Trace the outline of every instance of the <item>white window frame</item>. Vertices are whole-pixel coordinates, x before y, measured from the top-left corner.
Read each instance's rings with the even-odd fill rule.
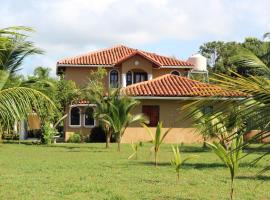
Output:
[[[177,76],[182,76],[180,72],[176,70],[173,70],[169,73],[172,75],[176,75],[171,73],[175,72],[178,72],[180,74]]]
[[[110,89],[111,88],[110,81],[111,81],[110,78],[110,73],[113,71],[117,71],[118,75],[118,89],[120,85],[120,73],[118,69],[112,69],[111,71],[110,69],[108,76],[109,74],[109,77],[108,81],[109,79],[108,84]]]
[[[78,128],[81,127],[81,110],[79,106],[73,106],[75,107],[70,107],[69,114],[69,126],[74,128]],[[79,125],[72,125],[71,122],[71,110],[74,108],[78,108],[79,110],[79,114],[80,118],[79,123],[80,121]]]
[[[94,117],[94,124],[92,125],[86,125],[85,122],[85,110],[89,107],[90,107],[94,110],[92,111],[95,112],[95,106],[97,105],[93,104],[89,104],[86,108],[85,106],[84,114],[82,115],[83,117],[84,127],[88,128],[92,128],[96,126],[96,120]]]

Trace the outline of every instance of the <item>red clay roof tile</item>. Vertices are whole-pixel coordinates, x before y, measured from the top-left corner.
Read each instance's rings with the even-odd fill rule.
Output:
[[[191,67],[192,69],[193,65],[191,63],[173,58],[155,54],[155,53],[148,52],[128,47],[121,45],[114,47],[92,52],[82,55],[63,59],[57,62],[57,65],[114,65],[118,64],[131,57],[138,54],[138,55],[142,56],[155,64],[160,67],[165,66]]]
[[[121,89],[122,93],[129,96],[146,96],[169,97],[209,97],[213,96],[218,97],[242,97],[246,96],[242,93],[233,91],[225,90],[217,86],[208,83],[204,83],[186,78],[187,77],[182,77],[170,74],[167,74],[151,80],[142,82],[135,84],[131,85]]]

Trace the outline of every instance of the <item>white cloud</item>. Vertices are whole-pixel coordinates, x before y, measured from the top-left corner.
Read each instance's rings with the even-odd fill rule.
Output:
[[[169,40],[185,41],[203,39],[201,38],[225,39],[236,38],[242,34],[244,30],[249,30],[253,27],[260,31],[264,31],[270,28],[268,13],[270,4],[269,1],[263,0],[254,2],[250,0],[229,1],[217,0],[191,0],[187,1],[181,0],[136,0],[132,1],[120,0],[42,0],[38,1],[34,0],[12,0],[2,2],[0,10],[1,14],[0,22],[1,26],[24,25],[35,27],[37,32],[33,39],[40,47],[46,50],[47,54],[41,59],[40,56],[34,59],[32,68],[38,65],[45,65],[53,67],[57,60],[67,56],[74,55],[90,51],[94,48],[107,47],[119,43],[135,46]]]

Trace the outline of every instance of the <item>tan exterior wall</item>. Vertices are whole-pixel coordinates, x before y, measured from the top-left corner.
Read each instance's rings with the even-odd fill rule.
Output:
[[[153,68],[153,78],[156,78],[163,75],[167,74],[171,74],[172,71],[177,71],[182,75],[180,76],[184,76],[187,71],[186,69],[171,69],[167,68],[165,69]]]
[[[137,114],[142,112],[142,105],[158,105],[160,108],[159,117],[160,115],[160,119],[158,120],[163,122],[164,131],[171,127],[174,127],[167,136],[165,140],[166,143],[196,143],[204,141],[199,134],[195,133],[195,129],[192,126],[191,122],[183,120],[183,115],[179,109],[187,103],[189,102],[187,101],[163,100],[141,100],[141,104],[135,108],[133,113]],[[122,143],[127,143],[141,141],[150,141],[151,139],[143,127],[139,124],[134,124],[127,128],[124,135],[122,139]],[[85,138],[89,136],[91,129],[83,127],[83,126],[75,128],[69,126],[69,116],[65,122],[65,128],[66,134],[65,139],[67,141],[71,134],[75,132],[79,133],[85,137]],[[155,131],[155,128],[150,128],[154,131]]]
[[[203,140],[201,136],[194,131],[196,131],[192,126],[191,122],[183,119],[183,115],[179,109],[189,102],[187,101],[165,100],[141,100],[141,104],[135,108],[134,113],[142,113],[142,105],[158,105],[160,109],[159,114],[159,121],[163,122],[164,131],[171,127],[174,127],[170,132],[165,139],[165,143],[193,143],[202,142]],[[122,139],[122,143],[127,143],[141,141],[150,141],[151,139],[143,127],[139,124],[134,124],[130,126],[132,127],[128,127]],[[153,132],[156,128],[151,128]]]

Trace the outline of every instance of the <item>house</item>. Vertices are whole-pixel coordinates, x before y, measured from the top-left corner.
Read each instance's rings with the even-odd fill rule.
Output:
[[[193,80],[188,78],[188,74],[195,67],[192,63],[169,57],[136,49],[121,45],[110,48],[92,52],[82,55],[64,59],[57,62],[57,74],[63,74],[65,79],[72,80],[79,86],[83,86],[86,82],[90,73],[103,66],[107,71],[107,76],[103,81],[106,88],[113,87],[121,87],[121,92],[138,100],[142,103],[133,111],[136,113],[143,113],[148,116],[150,121],[149,126],[154,128],[157,125],[158,121],[162,121],[165,128],[173,127],[165,141],[174,143],[179,142],[189,143],[202,141],[201,136],[194,133],[195,130],[190,122],[182,121],[183,113],[178,109],[186,104],[197,99],[207,97],[239,97],[238,93],[230,91],[226,91],[214,85]],[[95,105],[85,101],[81,101],[76,104],[70,105],[67,109],[68,117],[65,122],[65,141],[75,132],[79,132],[83,135],[89,135],[91,129],[97,125],[97,122],[93,119],[92,115]],[[150,138],[139,124],[134,124],[126,129],[122,142],[141,141],[150,140]]]

